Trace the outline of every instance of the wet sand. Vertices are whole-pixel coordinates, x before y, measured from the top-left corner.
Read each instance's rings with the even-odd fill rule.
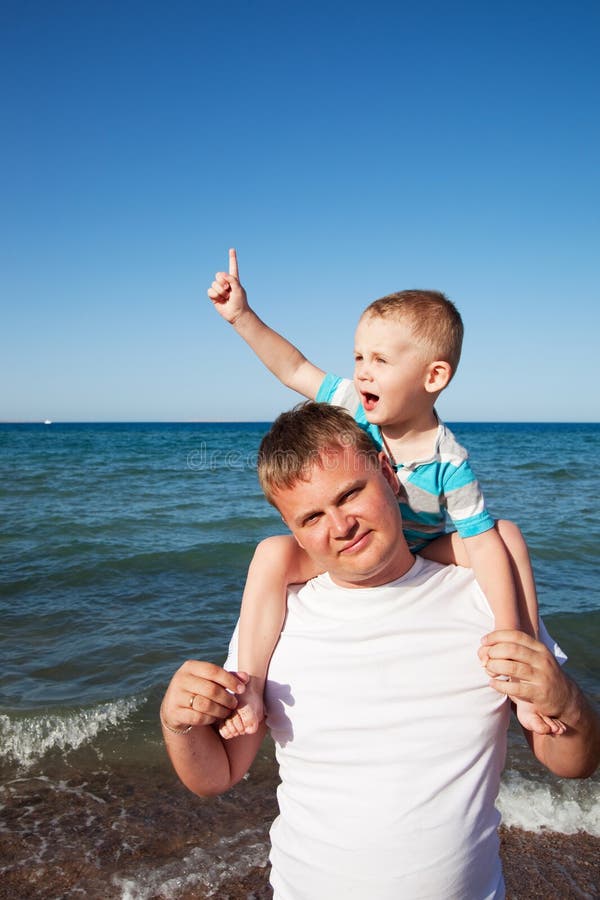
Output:
[[[508,900],[553,900],[594,900],[600,896],[600,840],[585,834],[565,835],[554,833],[533,834],[515,829],[501,829],[502,853]],[[123,897],[123,889],[108,884],[113,866],[105,865],[103,875],[99,871],[89,872],[84,860],[63,862],[59,865],[42,865],[27,871],[17,870],[2,878],[0,897],[8,899],[86,897],[106,900]],[[224,879],[218,886],[181,887],[176,893],[178,900],[205,900],[216,897],[220,900],[268,900],[273,896],[268,883],[268,866],[253,868],[243,876]],[[153,853],[150,842],[138,856],[148,862]],[[164,845],[155,847],[154,859],[158,861],[164,858]],[[143,893],[150,900],[166,896],[162,894]]]
[[[14,900],[84,897],[94,900],[151,900],[168,897],[178,900],[265,900],[272,895],[268,886],[268,830],[276,812],[272,761],[265,756],[242,784],[223,797],[201,801],[183,788],[166,765],[125,766],[81,773],[60,771],[55,777],[19,777],[3,780],[0,836],[0,898]],[[531,898],[593,900],[600,897],[600,839],[587,834],[530,833],[513,828],[501,830],[502,853],[509,900],[527,900]]]
[[[585,834],[565,835],[550,832],[535,834],[512,828],[500,830],[503,863],[508,900],[595,900],[600,897],[600,839]],[[222,885],[223,893],[219,893],[220,900],[267,900],[273,896],[268,884],[268,869],[255,869],[242,881],[233,880]],[[204,900],[205,894],[191,892],[182,895],[183,900]]]
[[[155,713],[147,718],[144,729],[113,729],[94,743],[66,753],[56,750],[46,753],[40,765],[0,764],[0,900],[215,900],[266,900],[272,896],[268,883],[269,828],[277,813],[276,793],[277,773],[272,742],[266,739],[250,772],[236,788],[221,797],[203,801],[186,790],[171,769],[157,728]],[[547,831],[532,832],[506,827],[501,830],[501,850],[509,900],[600,900],[600,838],[585,832],[569,835]],[[510,773],[528,772],[538,787],[544,784],[544,774],[521,741],[510,749]],[[580,805],[567,790],[558,803],[573,809],[561,821],[578,824],[574,809],[580,811],[582,821],[593,823],[593,784],[589,783],[588,803]],[[530,803],[533,821],[542,818],[543,808],[536,813],[536,804],[549,802],[545,793],[523,793],[518,803]]]

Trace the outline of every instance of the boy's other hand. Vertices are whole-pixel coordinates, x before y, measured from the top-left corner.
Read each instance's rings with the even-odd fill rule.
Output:
[[[217,272],[210,288],[207,293],[218,313],[230,324],[234,324],[241,315],[249,309],[246,293],[239,280],[239,275],[236,251],[232,247],[229,251],[229,272]]]

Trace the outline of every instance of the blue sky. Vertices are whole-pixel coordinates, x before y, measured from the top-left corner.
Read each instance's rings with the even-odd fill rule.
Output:
[[[448,421],[599,421],[600,406],[596,384],[600,311],[598,279],[599,137],[597,55],[600,9],[596,3],[483,3],[219,2],[35,2],[4,0],[0,6],[0,74],[3,132],[0,144],[0,420],[269,420],[297,397],[277,384],[213,310],[205,292],[216,269],[225,267],[228,246],[238,247],[241,275],[256,311],[323,368],[351,373],[354,326],[364,305],[380,295],[405,288],[432,287],[449,293],[466,319],[466,343],[459,372],[438,407]]]

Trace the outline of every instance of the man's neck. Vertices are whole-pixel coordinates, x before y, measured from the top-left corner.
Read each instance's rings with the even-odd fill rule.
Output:
[[[336,586],[346,589],[359,589],[383,587],[400,579],[406,575],[413,567],[416,561],[416,556],[409,551],[406,546],[406,553],[404,553],[388,567],[380,572],[362,580],[347,581],[336,576],[332,572],[327,573]]]

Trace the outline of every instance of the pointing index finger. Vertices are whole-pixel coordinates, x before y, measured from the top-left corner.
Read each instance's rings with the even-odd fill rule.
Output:
[[[229,274],[233,276],[239,280],[238,267],[237,257],[236,250],[232,247],[229,251]]]

